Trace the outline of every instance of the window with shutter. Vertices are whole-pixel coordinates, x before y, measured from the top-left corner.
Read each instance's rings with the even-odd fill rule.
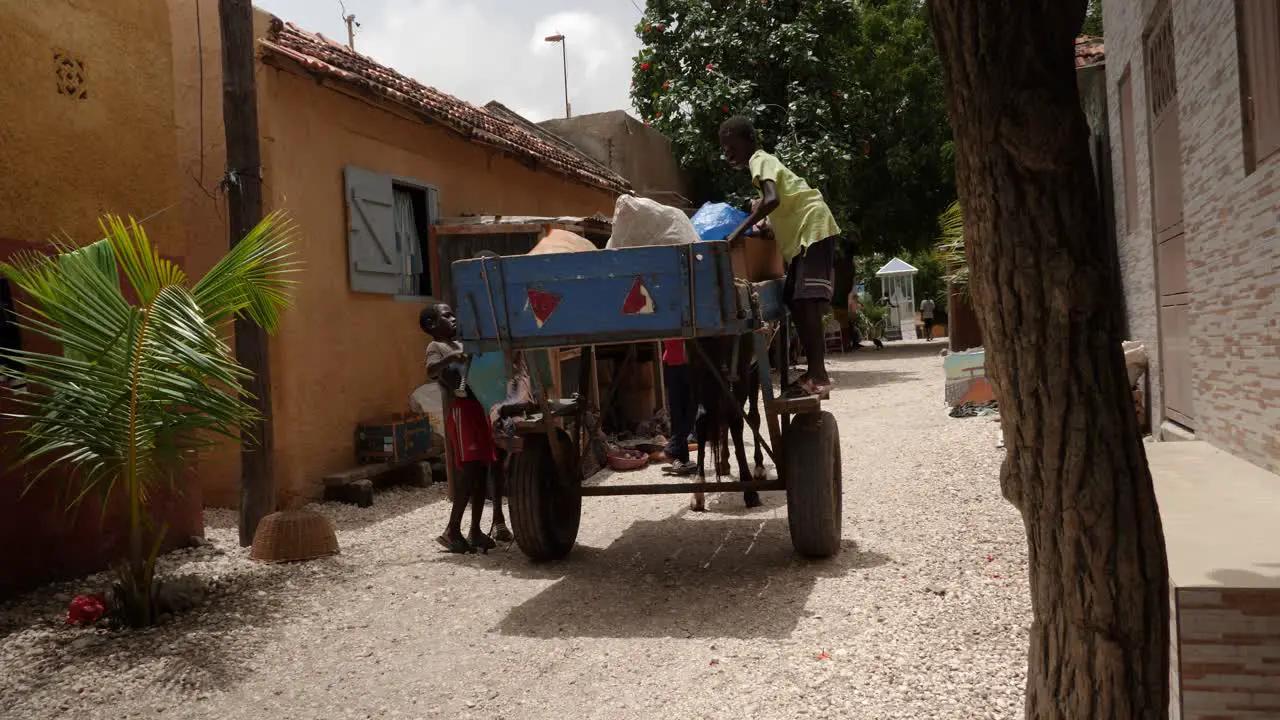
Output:
[[[1275,0],[1237,0],[1237,22],[1246,160],[1247,169],[1251,172],[1256,166],[1280,151],[1280,4]]]
[[[394,295],[422,296],[431,294],[430,263],[428,256],[428,228],[437,218],[437,192],[435,188],[410,178],[393,177],[348,165],[345,170],[348,217],[348,245],[350,286],[353,291]]]
[[[394,193],[391,177],[348,165],[345,169],[348,229],[349,278],[352,291],[392,295],[400,293],[403,262],[396,238]]]

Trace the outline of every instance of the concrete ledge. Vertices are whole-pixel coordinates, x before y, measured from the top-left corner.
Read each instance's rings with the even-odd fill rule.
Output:
[[[1161,513],[1167,549],[1171,584],[1179,588],[1280,588],[1280,477],[1201,441],[1152,443],[1145,445]]]
[[[1171,613],[1170,720],[1242,720],[1280,717],[1280,522],[1280,477],[1201,441],[1150,443],[1146,448],[1164,528],[1170,575]]]

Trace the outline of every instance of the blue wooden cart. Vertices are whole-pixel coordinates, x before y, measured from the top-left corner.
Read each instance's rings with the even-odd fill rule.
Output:
[[[728,243],[715,241],[687,245],[642,247],[579,253],[476,258],[452,263],[452,274],[462,343],[469,354],[501,352],[508,364],[515,351],[600,344],[752,334],[769,442],[755,435],[777,468],[778,480],[739,479],[735,482],[583,486],[580,458],[584,442],[585,398],[547,399],[540,392],[541,414],[521,425],[522,443],[509,471],[510,513],[518,545],[532,560],[554,560],[568,554],[577,539],[582,497],[672,493],[786,490],[792,544],[803,556],[829,557],[839,552],[842,520],[842,485],[838,427],[833,415],[822,410],[820,397],[785,399],[775,394],[768,353],[770,336],[779,338],[782,357],[787,357],[787,319],[782,300],[782,280],[750,284],[734,278]],[[586,387],[591,367],[583,361],[579,388]],[[561,427],[562,419],[575,419],[573,437]]]

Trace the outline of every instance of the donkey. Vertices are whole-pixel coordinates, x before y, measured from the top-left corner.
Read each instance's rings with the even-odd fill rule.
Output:
[[[760,385],[753,356],[753,336],[749,333],[744,335],[701,338],[692,341],[694,353],[691,359],[693,389],[702,410],[694,425],[698,446],[696,465],[699,482],[705,483],[705,447],[710,442],[716,455],[720,455],[721,439],[727,430],[732,436],[741,481],[753,478],[748,462],[743,441],[745,419],[759,439],[760,417],[758,402]],[[763,450],[758,439],[755,445],[755,478],[765,478]],[[697,512],[705,511],[705,495],[702,491],[694,493],[690,507]],[[749,508],[761,506],[758,491],[745,491],[744,504]],[[722,475],[720,463],[715,463],[717,479]],[[744,417],[742,409],[747,402],[750,408]]]

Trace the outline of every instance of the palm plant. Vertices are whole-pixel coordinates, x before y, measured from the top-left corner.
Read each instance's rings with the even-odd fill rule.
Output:
[[[889,314],[889,308],[872,301],[868,295],[862,299],[858,317],[860,325],[859,329],[865,339],[874,341],[884,336]]]
[[[969,272],[967,263],[962,210],[957,199],[939,216],[940,235],[934,247],[935,256],[946,269],[945,279],[949,285],[957,289],[962,295],[967,297],[969,293]]]
[[[245,430],[257,412],[242,398],[242,383],[251,373],[237,362],[219,332],[237,316],[244,316],[273,333],[290,301],[293,225],[279,212],[266,218],[193,285],[178,266],[160,256],[138,222],[107,215],[100,223],[105,238],[80,248],[68,240],[54,241],[52,254],[23,252],[0,264],[0,273],[27,295],[19,321],[22,328],[55,342],[61,353],[14,351],[8,354],[21,368],[10,373],[27,382],[28,391],[14,396],[19,410],[8,417],[20,420],[20,463],[42,462],[31,483],[56,469],[67,484],[72,506],[96,493],[104,511],[122,502],[129,535],[127,555],[117,567],[118,583],[113,604],[124,622],[139,627],[156,619],[155,560],[167,528],[151,521],[149,500],[158,486],[172,487],[189,457],[223,438],[250,439]]]

